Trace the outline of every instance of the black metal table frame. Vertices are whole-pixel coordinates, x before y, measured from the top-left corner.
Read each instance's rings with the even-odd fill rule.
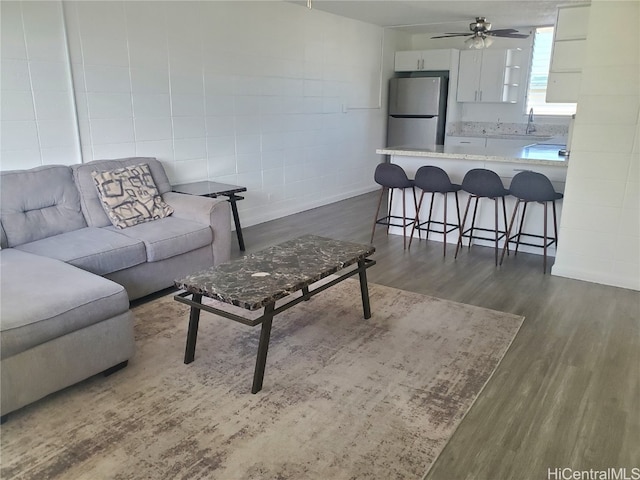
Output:
[[[255,394],[262,389],[272,323],[274,316],[296,305],[358,273],[359,277],[364,316],[365,320],[371,318],[371,314],[366,273],[366,270],[377,263],[373,260],[366,258],[358,261],[357,268],[341,275],[337,278],[310,290],[308,286],[302,288],[302,295],[276,308],[274,302],[266,305],[262,316],[252,320],[202,303],[203,295],[189,292],[185,292],[175,295],[174,299],[191,307],[190,311],[188,331],[185,352],[184,363],[188,364],[194,362],[196,342],[201,310],[221,316],[248,326],[262,324],[251,393]],[[185,298],[192,294],[192,299]]]
[[[245,251],[245,245],[242,232],[237,205],[237,200],[244,200],[243,196],[237,195],[238,192],[246,192],[247,188],[245,187],[208,181],[202,181],[185,184],[176,185],[171,188],[174,192],[213,198],[220,196],[225,196],[230,204],[240,251]],[[210,186],[213,185],[217,187],[227,187],[227,189],[214,191],[211,191]],[[189,187],[199,186],[206,183],[202,190],[194,189]]]
[[[242,232],[237,205],[237,200],[242,200],[245,198],[234,193],[220,192],[218,193],[212,193],[205,196],[212,198],[216,198],[221,195],[226,197],[231,206],[233,219],[234,221],[236,232],[238,242],[240,251],[245,251],[245,245]]]

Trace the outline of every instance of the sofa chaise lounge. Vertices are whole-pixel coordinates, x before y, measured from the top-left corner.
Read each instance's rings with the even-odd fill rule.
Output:
[[[230,214],[227,201],[174,193],[162,164],[154,158],[136,158],[96,161],[70,166],[54,165],[0,173],[0,336],[1,414],[4,420],[9,413],[52,393],[98,373],[110,372],[125,365],[134,352],[133,317],[129,307],[129,301],[172,286],[176,277],[229,260],[231,239]],[[142,182],[158,194],[153,196],[169,215],[122,228],[115,226],[96,185],[95,173],[129,171],[144,165]]]

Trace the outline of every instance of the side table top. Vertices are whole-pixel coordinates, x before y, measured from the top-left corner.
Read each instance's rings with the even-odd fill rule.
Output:
[[[175,281],[176,287],[191,293],[202,295],[250,310],[256,310],[303,288],[344,268],[363,260],[375,252],[375,246],[342,241],[311,235],[305,235],[300,237],[265,249],[230,262],[197,272]]]
[[[172,191],[178,193],[182,193],[201,196],[214,195],[220,195],[237,193],[247,191],[247,187],[208,181],[200,181],[196,182],[176,185],[172,186]]]

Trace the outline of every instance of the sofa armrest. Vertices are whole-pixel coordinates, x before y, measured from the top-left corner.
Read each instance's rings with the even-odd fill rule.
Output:
[[[229,261],[231,248],[231,219],[229,203],[225,199],[219,198],[211,198],[172,192],[167,192],[162,195],[163,200],[174,209],[174,215],[177,217],[209,225],[213,233],[213,242],[212,246],[215,265]]]

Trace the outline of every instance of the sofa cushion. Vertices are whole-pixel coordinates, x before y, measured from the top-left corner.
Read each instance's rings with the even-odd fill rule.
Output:
[[[117,233],[121,230],[114,231],[103,228],[84,227],[85,228],[50,237],[16,247],[20,250],[31,253],[60,260],[98,275],[104,275],[146,262],[145,246],[142,241]]]
[[[104,227],[112,225],[103,207],[94,181],[92,176],[92,172],[101,172],[144,163],[148,164],[153,178],[158,191],[161,195],[171,191],[171,186],[163,166],[157,159],[149,157],[134,157],[130,158],[113,160],[98,160],[71,166],[75,182],[80,194],[80,205],[88,226],[95,227]]]
[[[0,175],[0,217],[6,240],[4,247],[11,247],[82,228],[88,226],[81,211],[80,198],[73,180],[71,169],[67,166],[54,165],[25,170],[4,171]]]
[[[103,172],[92,172],[92,176],[95,182],[99,197],[112,224],[120,229],[170,216],[174,210],[163,201],[158,191],[150,171],[148,164],[139,164],[132,166],[125,167]]]
[[[120,230],[112,226],[107,229],[144,242],[146,248],[147,262],[154,262],[192,251],[211,244],[213,237],[211,228],[207,225],[175,217],[168,217]]]
[[[0,267],[2,274],[0,281],[0,298],[2,306],[2,314],[0,318],[0,350],[2,360],[38,345],[128,311],[129,303],[127,293],[121,285],[54,259],[39,256],[13,249],[2,249],[0,253]]]

